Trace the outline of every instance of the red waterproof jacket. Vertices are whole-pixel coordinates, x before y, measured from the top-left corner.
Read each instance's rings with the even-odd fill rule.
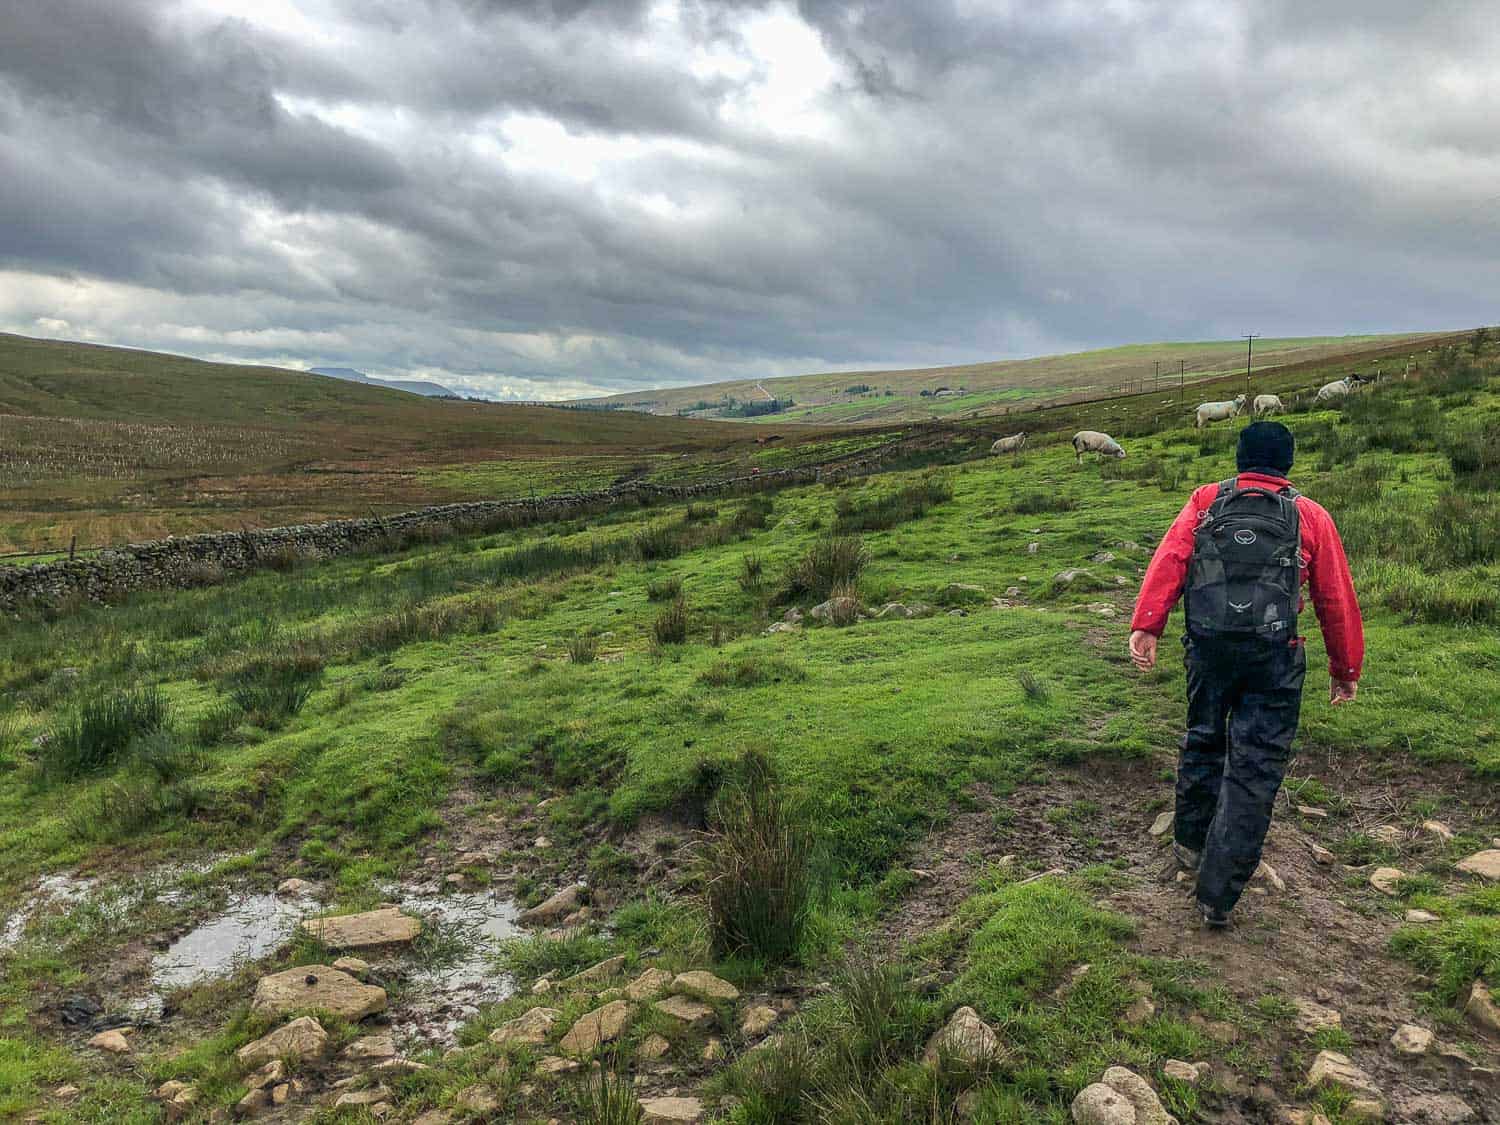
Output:
[[[1343,545],[1331,515],[1317,503],[1300,494],[1296,500],[1300,516],[1304,582],[1308,585],[1325,641],[1331,676],[1344,682],[1359,679],[1365,654],[1362,619]],[[1183,592],[1198,523],[1205,517],[1217,493],[1217,483],[1197,488],[1157,548],[1143,580],[1132,621],[1132,628],[1161,636],[1171,610]],[[1277,489],[1287,486],[1286,478],[1253,472],[1238,475],[1240,485]]]

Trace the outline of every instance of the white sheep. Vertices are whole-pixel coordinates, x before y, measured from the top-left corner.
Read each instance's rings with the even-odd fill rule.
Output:
[[[1324,385],[1316,392],[1315,401],[1320,403],[1328,402],[1345,397],[1349,394],[1355,384],[1352,378],[1347,377]]]
[[[998,439],[992,444],[991,454],[1002,454],[1018,452],[1024,447],[1027,437],[1027,433],[1023,432]]]
[[[1232,419],[1243,410],[1247,397],[1242,393],[1231,401],[1201,403],[1195,410],[1195,427],[1201,428],[1210,422]]]
[[[1253,412],[1256,418],[1274,413],[1285,412],[1285,407],[1282,401],[1278,396],[1269,394],[1262,394],[1256,396],[1253,402]]]
[[[1117,459],[1126,458],[1126,452],[1117,441],[1108,435],[1098,431],[1084,430],[1075,434],[1072,443],[1077,460],[1081,463],[1083,453],[1092,452]]]

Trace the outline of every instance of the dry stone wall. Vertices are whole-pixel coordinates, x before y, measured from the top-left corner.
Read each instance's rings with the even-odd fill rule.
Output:
[[[468,502],[428,507],[390,516],[334,520],[322,523],[178,537],[104,550],[91,558],[24,566],[0,567],[0,613],[15,613],[29,606],[62,606],[79,601],[108,602],[140,589],[206,586],[236,573],[259,569],[284,569],[301,562],[373,550],[394,549],[464,533],[479,532],[559,520],[618,507],[774,489],[876,471],[897,449],[895,442],[861,458],[831,466],[809,466],[686,485],[655,485],[639,482],[596,491],[539,498]]]

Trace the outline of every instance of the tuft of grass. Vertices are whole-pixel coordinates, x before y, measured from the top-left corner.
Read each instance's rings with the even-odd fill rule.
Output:
[[[630,1078],[607,1066],[588,1076],[575,1091],[574,1105],[580,1125],[640,1125],[644,1120],[644,1112],[637,1099]]]
[[[649,601],[672,601],[678,599],[683,593],[683,584],[681,578],[674,576],[666,576],[650,581],[647,586],[647,596]]]
[[[1017,514],[1027,515],[1068,512],[1078,507],[1076,501],[1070,497],[1054,492],[1037,492],[1025,493],[1017,496],[1012,505],[1012,510]]]
[[[324,661],[315,653],[295,647],[247,662],[232,674],[228,686],[230,697],[254,725],[274,730],[301,710],[322,676]]]
[[[662,610],[653,623],[652,634],[654,640],[658,645],[681,644],[686,642],[688,630],[688,608],[685,599],[679,595],[671,604]]]
[[[748,652],[737,657],[717,661],[699,676],[700,681],[711,686],[749,688],[769,683],[800,682],[806,679],[806,670],[800,666],[775,656],[767,656],[754,652]]]
[[[789,600],[809,594],[819,601],[829,598],[835,587],[856,585],[861,574],[870,561],[869,551],[857,536],[835,536],[822,537],[812,544],[801,559],[796,562],[786,576],[783,600]]]
[[[1021,688],[1026,699],[1034,703],[1045,703],[1049,697],[1049,690],[1044,682],[1029,669],[1022,669],[1016,675],[1017,682]]]
[[[741,559],[741,568],[738,580],[741,589],[750,594],[755,595],[761,592],[764,582],[763,563],[760,557],[754,554],[744,554]]]
[[[585,664],[592,663],[597,659],[598,651],[598,639],[592,635],[585,633],[577,633],[567,641],[567,650],[571,661],[576,664]]]
[[[40,761],[43,775],[54,780],[71,779],[112,767],[126,752],[135,738],[162,730],[170,724],[170,710],[165,697],[156,686],[90,697],[54,728],[40,746]]]
[[[846,533],[851,532],[886,530],[923,517],[932,507],[953,499],[953,488],[947,477],[928,475],[893,492],[886,492],[864,500],[842,496],[836,504],[835,530]]]
[[[544,976],[560,978],[572,975],[605,959],[610,955],[610,944],[602,937],[589,931],[577,931],[558,938],[535,936],[512,939],[501,946],[498,960],[501,968],[521,980],[534,980]]]

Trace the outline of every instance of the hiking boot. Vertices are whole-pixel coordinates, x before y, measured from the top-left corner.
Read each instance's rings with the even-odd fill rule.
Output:
[[[1220,909],[1205,903],[1199,902],[1199,907],[1204,927],[1211,930],[1224,930],[1230,926],[1230,918],[1228,913]]]
[[[1201,861],[1201,853],[1178,843],[1173,842],[1173,854],[1177,861],[1184,869],[1197,872]]]

